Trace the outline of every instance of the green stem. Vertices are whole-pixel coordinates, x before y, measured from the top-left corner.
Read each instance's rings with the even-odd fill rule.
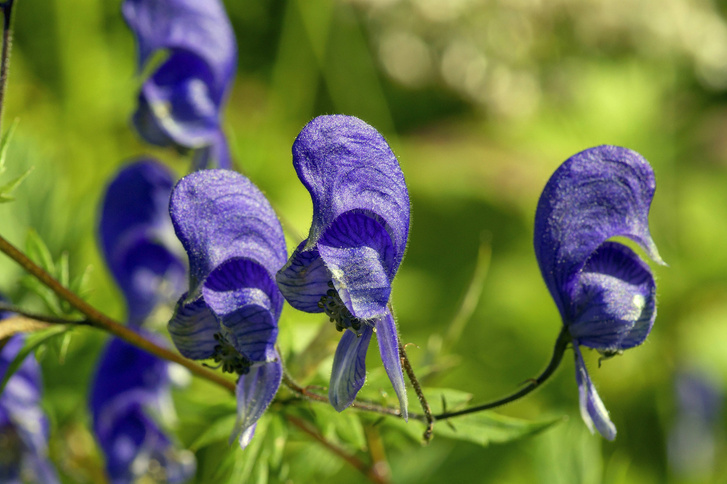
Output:
[[[435,419],[432,414],[430,406],[424,395],[418,380],[408,359],[404,346],[399,340],[399,353],[403,367],[416,393],[422,407],[427,426],[423,435],[424,440],[427,444],[431,440],[432,436],[434,423]]]
[[[433,416],[437,420],[442,420],[491,409],[502,406],[519,399],[530,393],[544,383],[555,371],[561,362],[565,351],[572,338],[564,326],[557,339],[551,359],[545,370],[536,378],[529,381],[526,386],[512,394],[499,400],[453,412],[447,412]]]

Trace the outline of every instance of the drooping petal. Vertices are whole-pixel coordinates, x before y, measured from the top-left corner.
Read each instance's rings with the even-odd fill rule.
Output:
[[[657,262],[662,262],[649,232],[648,223],[648,214],[655,188],[654,174],[648,162],[637,153],[627,149],[613,146],[599,146],[574,155],[561,165],[549,180],[540,198],[535,219],[534,243],[536,255],[543,277],[564,319],[568,318],[568,307],[571,293],[578,274],[591,254],[610,237],[623,236],[633,239]]]
[[[391,314],[388,310],[384,317],[376,321],[375,328],[380,351],[381,358],[385,369],[394,389],[400,404],[401,413],[404,419],[408,421],[408,412],[407,397],[399,352],[399,342],[395,322]]]
[[[201,1],[193,0],[125,0],[122,5],[123,16],[136,38],[139,57],[139,70],[143,68],[157,50],[185,51],[195,54],[208,64],[215,81],[212,85],[215,102],[219,104],[224,88],[234,75],[237,57],[236,41],[231,25],[221,2],[217,0]]]
[[[605,438],[609,440],[614,440],[616,435],[616,429],[614,425],[611,421],[608,413],[595,388],[592,383],[580,351],[577,340],[573,340],[573,347],[575,358],[576,378],[579,390],[579,398],[580,410],[582,418],[592,433],[596,430]]]
[[[225,169],[232,169],[232,160],[228,144],[225,136],[220,128],[213,135],[210,140],[210,144],[202,148],[195,150],[192,165],[192,171],[206,169],[215,167]]]
[[[316,267],[317,259],[314,251],[318,251],[326,264],[338,289],[357,291],[342,278],[355,276],[339,272],[345,267],[350,268],[354,259],[371,269],[375,268],[375,273],[358,281],[367,284],[383,285],[373,299],[370,294],[362,299],[361,307],[366,314],[373,312],[371,302],[375,300],[379,309],[377,315],[382,315],[385,309],[380,300],[390,291],[390,282],[399,267],[406,247],[409,225],[409,199],[405,181],[397,160],[384,138],[372,127],[355,117],[335,115],[315,118],[300,133],[293,146],[293,162],[299,177],[310,193],[313,201],[313,219],[308,240],[297,249],[279,275],[281,290],[293,307],[304,310],[315,304],[326,292],[303,296],[294,292],[297,287],[311,288],[311,277],[303,277],[308,266]],[[354,249],[355,254],[351,260],[335,249]],[[316,280],[316,287],[322,288],[329,280]],[[357,296],[349,295],[344,302],[358,301]],[[297,277],[305,280],[299,285],[292,281]],[[352,313],[358,316],[356,307],[349,307]],[[324,277],[323,271],[316,271],[316,275]],[[364,291],[372,288],[360,288]]]
[[[197,295],[201,289],[201,285],[215,268],[227,260],[241,257],[257,263],[273,275],[286,261],[285,244],[281,226],[271,206],[260,190],[241,174],[225,170],[203,170],[189,175],[180,180],[174,189],[170,201],[170,212],[175,231],[190,259],[190,295]]]
[[[655,283],[649,267],[630,249],[622,244],[607,242],[598,248],[588,261],[579,276],[573,292],[574,298],[572,302],[573,318],[569,328],[570,335],[585,346],[603,351],[618,351],[628,349],[641,344],[646,338],[652,327],[656,316],[655,291]]]
[[[167,206],[174,180],[170,171],[163,164],[151,159],[144,159],[132,163],[122,168],[109,185],[103,198],[99,228],[100,238],[104,256],[111,272],[124,295],[129,314],[128,319],[132,325],[138,326],[160,302],[177,297],[183,290],[186,268],[181,256],[181,245],[175,240]]]
[[[366,372],[365,363],[367,351],[373,331],[372,325],[364,324],[361,329],[361,335],[357,336],[353,331],[345,330],[335,352],[329,388],[329,399],[333,407],[340,413],[352,403],[365,381]]]
[[[251,361],[270,361],[277,358],[275,343],[278,331],[277,322],[282,306],[282,298],[269,273],[257,263],[246,259],[237,258],[228,260],[219,266],[208,276],[202,290],[203,298],[216,316],[221,325],[227,330],[227,338],[238,351]]]
[[[249,444],[253,436],[255,427],[257,422],[272,401],[281,383],[283,370],[279,358],[275,360],[251,367],[249,372],[240,376],[236,390],[238,410],[238,417],[234,436],[240,433],[239,442],[243,449]]]
[[[178,301],[174,314],[168,325],[168,331],[178,351],[184,356],[191,359],[206,359],[212,357],[215,351],[215,347],[218,343],[215,339],[215,334],[220,332],[220,324],[201,296],[194,300],[188,301],[186,292]]]

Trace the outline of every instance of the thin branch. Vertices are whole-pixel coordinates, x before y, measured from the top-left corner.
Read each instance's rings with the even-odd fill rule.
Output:
[[[564,326],[557,339],[551,359],[545,370],[536,378],[528,381],[526,386],[512,394],[499,400],[453,412],[447,412],[433,416],[437,420],[442,420],[491,409],[502,406],[506,404],[519,399],[530,393],[544,383],[555,371],[559,365],[566,349],[571,340],[570,335]]]
[[[37,265],[24,254],[0,235],[0,250],[16,262],[27,272],[34,276],[62,299],[65,300],[86,317],[88,325],[108,332],[143,350],[162,358],[182,365],[195,375],[204,378],[225,388],[234,394],[236,386],[235,382],[220,375],[176,353],[158,345],[146,339],[130,329],[107,316],[86,302],[73,292],[62,285],[48,273]]]
[[[84,325],[93,325],[86,319],[81,320],[62,318],[34,313],[23,309],[14,305],[0,302],[0,312],[9,312],[24,316],[26,318],[37,321],[50,324]]]
[[[307,434],[320,443],[330,451],[342,459],[362,473],[369,481],[379,484],[386,484],[390,481],[385,477],[378,473],[375,466],[371,466],[367,464],[354,455],[350,454],[346,451],[325,439],[316,429],[300,418],[290,415],[286,415],[286,418],[295,426]]]
[[[431,439],[435,420],[432,414],[430,406],[424,395],[420,385],[409,361],[403,344],[399,340],[399,353],[403,367],[408,376],[408,377],[414,388],[423,410],[427,426],[423,435],[424,440],[427,444]]]
[[[11,17],[14,0],[6,0],[0,4],[0,7],[3,11],[3,19],[2,50],[0,54],[0,122],[1,124],[4,105],[4,96],[6,88],[8,74],[10,51],[12,40]]]

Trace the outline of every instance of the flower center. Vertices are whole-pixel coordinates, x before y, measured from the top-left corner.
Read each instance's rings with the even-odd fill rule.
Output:
[[[218,344],[214,348],[214,352],[212,356],[215,362],[220,364],[216,367],[221,368],[223,372],[235,373],[241,375],[248,373],[252,362],[239,353],[226,339],[221,333],[215,333],[214,337]]]
[[[329,280],[328,285],[330,288],[318,303],[318,307],[324,310],[330,321],[335,323],[336,329],[340,332],[350,328],[357,336],[361,336],[361,329],[362,325],[367,324],[366,320],[355,318],[342,301],[338,293],[335,289],[332,282]]]

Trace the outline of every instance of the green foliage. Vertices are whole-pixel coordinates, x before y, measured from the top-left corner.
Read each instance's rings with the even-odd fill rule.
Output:
[[[12,193],[32,171],[32,167],[22,174],[9,181],[3,182],[0,185],[0,203],[6,203],[14,200]],[[18,124],[18,120],[16,119],[0,140],[0,176],[2,176],[6,170],[6,158],[9,145],[16,128]]]

